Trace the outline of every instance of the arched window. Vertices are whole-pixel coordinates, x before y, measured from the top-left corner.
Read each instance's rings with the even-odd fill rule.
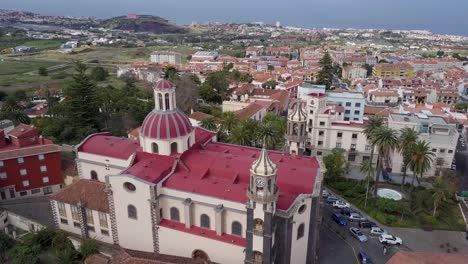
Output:
[[[263,255],[262,253],[258,251],[254,251],[253,254],[254,252],[254,263],[263,263]]]
[[[255,230],[260,231],[260,232],[263,231],[263,220],[258,218],[256,219],[255,220]]]
[[[298,228],[297,231],[297,239],[299,239],[303,237],[304,235],[304,230],[305,228],[304,223],[301,223]]]
[[[178,147],[176,142],[172,142],[174,143],[171,143],[171,154],[177,153],[178,151]]]
[[[163,110],[163,103],[162,94],[159,93],[158,95],[159,109],[159,110]]]
[[[187,146],[189,149],[190,145],[190,136],[187,140]]]
[[[208,228],[209,230],[210,226],[210,219],[208,215],[204,214],[203,213],[200,217],[200,226],[204,228]]]
[[[176,106],[176,95],[175,92],[172,96],[172,103],[174,110]]]
[[[136,207],[132,205],[128,205],[127,209],[128,213],[128,217],[133,219],[137,219],[137,211]]]
[[[96,171],[92,170],[90,173],[91,179],[94,180],[98,180],[98,175]]]
[[[166,110],[169,110],[170,108],[170,104],[169,95],[167,92],[165,95],[165,102]]]
[[[179,223],[180,219],[179,210],[176,208],[175,207],[171,207],[170,210],[170,216],[171,220],[176,221],[178,221]]]
[[[231,232],[234,235],[242,236],[242,227],[241,223],[240,223],[236,221],[234,221],[233,223],[232,221]]]
[[[152,152],[158,154],[159,153],[159,149],[157,143],[152,143]]]

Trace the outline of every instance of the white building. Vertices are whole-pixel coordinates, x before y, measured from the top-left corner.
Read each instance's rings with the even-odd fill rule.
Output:
[[[449,124],[443,117],[437,116],[429,116],[422,114],[413,114],[407,115],[405,114],[391,113],[388,119],[388,126],[398,131],[407,127],[416,130],[419,134],[418,139],[423,140],[430,144],[431,149],[434,154],[433,163],[429,171],[424,176],[435,176],[437,171],[443,168],[450,168],[452,162],[454,158],[456,147],[458,142],[459,134],[456,128],[455,124]],[[402,169],[403,159],[401,155],[395,152],[392,156],[391,161],[392,173],[400,173]],[[412,172],[408,170],[408,175]]]
[[[141,127],[138,140],[113,137],[108,134],[92,134],[77,147],[77,162],[81,181],[52,197],[52,206],[57,227],[80,234],[84,237],[90,237],[128,249],[199,259],[221,263],[305,263],[315,259],[319,213],[318,203],[322,179],[319,162],[315,157],[291,156],[287,154],[227,144],[216,143],[216,134],[199,128],[193,128],[187,116],[176,108],[174,85],[167,81],[160,81],[154,85],[155,109],[148,114]],[[107,230],[103,220],[107,221]]]
[[[150,59],[151,63],[165,64],[180,65],[182,61],[181,60],[181,54],[176,52],[171,52],[164,51],[160,52],[155,52],[151,54]]]

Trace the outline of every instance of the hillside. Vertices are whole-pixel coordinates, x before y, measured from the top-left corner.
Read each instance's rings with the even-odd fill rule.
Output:
[[[135,32],[149,32],[157,34],[184,33],[190,32],[187,28],[174,24],[163,18],[155,16],[143,15],[139,15],[135,18],[129,18],[126,16],[121,16],[102,21],[100,26],[106,28],[120,30],[125,30]]]

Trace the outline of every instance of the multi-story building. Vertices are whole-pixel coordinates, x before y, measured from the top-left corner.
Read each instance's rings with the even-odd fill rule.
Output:
[[[345,67],[342,72],[342,78],[345,79],[351,80],[358,79],[363,79],[367,77],[367,71],[365,68],[352,66],[347,66],[349,67]]]
[[[399,95],[397,91],[396,90],[382,89],[377,89],[369,92],[366,99],[366,103],[372,105],[389,106],[394,107],[398,105],[400,101]]]
[[[177,65],[181,64],[181,54],[176,52],[170,52],[162,51],[160,52],[156,52],[152,53],[150,57],[150,61],[153,63],[164,64],[170,64]]]
[[[327,101],[336,103],[340,106],[344,107],[344,121],[362,121],[363,119],[365,103],[365,99],[364,95],[360,92],[342,91],[337,92],[333,91],[329,91],[331,92],[327,92]]]
[[[14,128],[4,128],[0,129],[0,200],[6,200],[24,197],[44,195],[50,194],[61,189],[63,184],[63,180],[61,172],[61,163],[60,150],[59,146],[55,145],[50,141],[40,136],[37,129],[25,124],[21,124]],[[9,122],[1,122],[4,124]]]
[[[456,148],[459,135],[455,124],[448,124],[444,117],[436,116],[429,116],[422,114],[405,114],[391,113],[388,119],[388,126],[399,131],[400,130],[407,127],[415,130],[419,133],[418,138],[419,140],[423,140],[430,144],[431,150],[435,155],[433,163],[431,167],[425,176],[436,176],[440,169],[445,168],[450,168],[452,162],[454,158]],[[394,152],[391,158],[391,167],[393,173],[400,173],[402,169],[403,159],[399,153]],[[410,170],[407,174],[411,174]]]
[[[92,134],[77,146],[77,163],[81,180],[67,189],[53,196],[51,204],[57,226],[65,230],[103,241],[113,243],[127,249],[186,257],[221,263],[315,263],[315,249],[317,242],[317,225],[320,218],[318,202],[322,179],[319,162],[316,157],[292,156],[288,154],[216,142],[216,133],[192,126],[187,116],[176,108],[175,86],[164,79],[154,85],[155,109],[148,114],[139,130],[138,140],[113,137],[107,133]]]
[[[396,78],[409,77],[413,77],[414,73],[413,67],[410,64],[406,63],[380,63],[376,65],[375,65],[373,69],[373,76],[376,77],[387,77],[385,78],[392,77]]]
[[[327,100],[327,95],[323,93],[313,93],[308,95],[306,104],[307,108],[307,113],[308,145],[312,147],[311,151],[312,155],[327,155],[335,148],[344,150],[348,161],[352,164],[360,164],[363,160],[370,159],[371,146],[367,141],[366,136],[362,133],[365,124],[361,121],[344,121],[344,107],[336,104],[330,104]]]

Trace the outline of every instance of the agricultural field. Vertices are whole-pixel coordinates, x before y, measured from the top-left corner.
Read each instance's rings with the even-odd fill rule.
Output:
[[[49,62],[26,62],[28,63],[17,61],[1,61],[1,58],[0,61],[0,76],[8,75],[21,74],[38,70],[41,66],[47,68],[56,65],[60,64],[59,63]]]

